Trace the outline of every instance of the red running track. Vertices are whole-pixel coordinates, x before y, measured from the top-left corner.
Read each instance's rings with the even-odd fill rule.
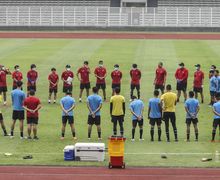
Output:
[[[220,34],[210,33],[191,34],[189,33],[177,33],[179,34],[171,33],[129,33],[125,32],[125,33],[121,32],[115,33],[89,32],[84,33],[72,32],[0,32],[0,38],[53,38],[74,39],[187,39],[208,40],[220,40]]]
[[[61,180],[71,180],[75,179],[80,180],[137,180],[177,180],[175,179],[182,180],[220,180],[220,169],[216,168],[193,168],[195,169],[189,168],[131,168],[131,167],[124,169],[109,169],[106,167],[59,167],[37,166],[0,166],[0,180]]]

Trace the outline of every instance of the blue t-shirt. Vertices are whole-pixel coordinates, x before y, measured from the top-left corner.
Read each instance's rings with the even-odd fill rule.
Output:
[[[217,83],[218,81],[217,86],[217,92],[220,92],[220,76],[217,77]]]
[[[62,104],[65,110],[66,110],[70,109],[74,104],[75,106],[75,102],[74,98],[73,98],[70,96],[66,96],[64,97],[60,100],[60,104]],[[73,110],[72,110],[67,113],[69,114],[65,114],[64,112],[62,112],[62,116],[73,116]]]
[[[210,79],[210,91],[216,92],[217,88],[217,78],[214,76],[213,75]]]
[[[195,117],[197,117],[197,114],[196,116],[197,109],[199,106],[199,101],[197,99],[193,98],[190,98],[186,100],[185,105],[185,106],[188,110],[190,114],[187,113],[186,114],[186,118],[191,118],[193,117],[189,115],[191,114],[194,115],[196,115]]]
[[[142,109],[144,108],[144,104],[142,100],[136,99],[130,103],[130,108],[129,106],[130,110],[131,110],[138,116],[140,116],[142,113]],[[132,118],[132,120],[137,120],[137,117],[133,115]]]
[[[218,113],[220,114],[220,102],[219,101],[213,104],[213,106],[214,110]],[[214,115],[214,119],[220,119],[220,116]]]
[[[149,117],[152,118],[159,118],[163,117],[161,115],[161,109],[159,103],[160,103],[160,99],[158,98],[151,98],[149,101],[149,105],[147,106],[151,109],[150,112]]]
[[[12,102],[13,110],[20,111],[24,110],[23,106],[23,102],[25,98],[25,94],[22,90],[16,89],[11,92],[11,96]]]
[[[89,96],[88,95],[87,102],[88,102],[90,107],[93,112],[102,104],[102,97],[96,94],[94,94]],[[101,110],[97,111],[95,115],[98,116],[100,116],[100,111]]]

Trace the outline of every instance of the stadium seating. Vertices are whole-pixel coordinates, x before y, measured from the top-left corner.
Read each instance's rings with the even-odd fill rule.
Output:
[[[159,8],[161,6],[170,6],[168,7],[172,6],[177,7],[182,6],[193,7],[191,6],[206,7],[220,7],[220,1],[218,0],[158,0],[158,4]]]
[[[110,0],[1,0],[0,2],[0,6],[110,6]]]

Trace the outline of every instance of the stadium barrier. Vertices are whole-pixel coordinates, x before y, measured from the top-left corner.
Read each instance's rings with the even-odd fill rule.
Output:
[[[133,7],[127,8],[103,7],[85,7],[63,6],[37,6],[33,7],[23,6],[0,6],[0,27],[47,27],[117,27],[185,27],[220,27],[220,7],[169,7],[147,8],[137,8]]]

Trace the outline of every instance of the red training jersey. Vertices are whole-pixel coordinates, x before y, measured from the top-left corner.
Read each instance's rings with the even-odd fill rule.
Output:
[[[80,74],[81,79],[81,83],[84,84],[91,82],[89,80],[89,78],[90,68],[86,67],[82,66],[84,67],[79,68],[77,72],[77,74]]]
[[[6,75],[10,73],[9,72],[4,70],[1,70],[0,73],[0,87],[7,87],[7,82],[6,79],[7,81]]]
[[[27,81],[27,86],[36,86],[36,82],[38,77],[38,75],[37,71],[33,70],[29,70],[31,71],[28,71],[27,75],[28,83]]]
[[[204,77],[204,73],[201,71],[199,70],[195,72],[194,75],[194,79],[193,83],[194,87],[199,88],[201,88],[203,84],[202,85]]]
[[[113,72],[112,70],[111,76],[112,80],[112,84],[120,84],[121,83],[122,73],[122,72],[118,70],[114,70]]]
[[[57,81],[58,83],[59,77],[57,73],[51,73],[50,75],[49,73],[48,80],[50,81],[49,86],[49,88],[53,89],[57,89],[57,83],[56,85]],[[53,85],[56,84],[55,86]]]
[[[13,78],[13,86],[16,86],[16,83],[17,81],[22,81],[23,77],[22,73],[20,71],[15,71],[12,73],[12,78]],[[14,80],[14,79],[16,79]],[[16,81],[15,80],[16,80]]]
[[[38,106],[39,105],[41,104],[40,100],[36,97],[32,96],[28,97],[24,100],[24,101],[23,105],[29,109],[31,110],[35,110]],[[37,118],[39,115],[37,110],[35,113],[34,113],[27,111],[27,118],[31,118],[32,117]]]
[[[66,81],[70,76],[70,78],[74,78],[74,73],[71,71],[64,71],[62,74],[61,78],[65,80]],[[72,81],[70,84],[66,82],[65,83],[64,81],[63,86],[66,87],[72,86]]]
[[[96,81],[97,84],[104,84],[105,82],[105,78],[102,79],[98,78],[99,77],[105,77],[105,76],[107,72],[105,67],[97,67],[94,72],[94,74],[98,76],[97,78]]]
[[[138,85],[140,84],[141,75],[141,71],[138,69],[134,69],[130,70],[131,84]]]
[[[162,68],[157,68],[155,72],[156,77],[155,78],[155,85],[164,85],[165,79],[167,75],[167,72],[164,68],[160,67]]]
[[[188,70],[185,68],[179,68],[176,70],[175,77],[176,79],[182,82],[187,82],[188,76]]]

